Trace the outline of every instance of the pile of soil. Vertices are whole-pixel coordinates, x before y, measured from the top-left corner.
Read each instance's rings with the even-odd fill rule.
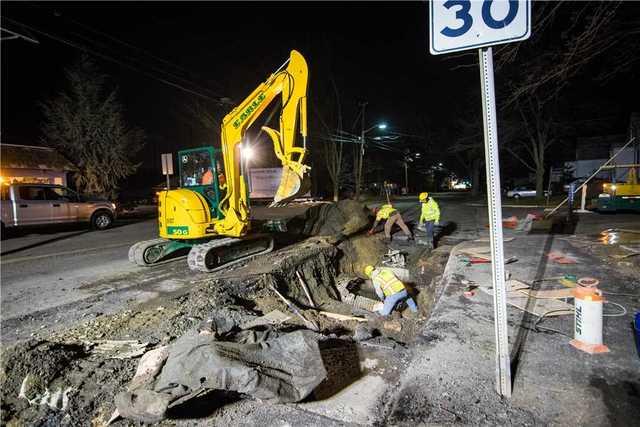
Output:
[[[369,227],[373,218],[370,211],[362,203],[352,200],[343,200],[336,203],[316,205],[308,209],[303,216],[297,217],[290,221],[287,225],[288,231],[305,236],[324,236],[332,238],[332,241],[340,240],[353,235]]]

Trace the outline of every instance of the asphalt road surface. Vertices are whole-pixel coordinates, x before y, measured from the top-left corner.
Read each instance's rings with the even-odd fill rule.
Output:
[[[80,226],[61,231],[32,230],[30,234],[16,236],[3,241],[1,256],[1,273],[2,319],[8,319],[26,314],[35,309],[45,309],[83,298],[82,285],[93,282],[98,278],[105,279],[132,271],[136,268],[127,262],[127,254],[129,246],[137,241],[153,238],[157,229],[155,221],[145,221],[137,223],[126,223],[105,231],[92,231]]]
[[[92,307],[102,312],[115,311],[128,301],[153,295],[144,289],[145,285],[173,291],[180,286],[163,283],[163,278],[179,274],[170,267],[147,269],[130,264],[128,260],[128,248],[135,242],[157,237],[157,222],[153,220],[119,222],[116,227],[103,231],[92,231],[83,226],[77,226],[52,229],[36,229],[15,233],[2,241],[0,263],[0,304],[3,342],[23,338],[36,328],[62,326],[91,312]],[[132,288],[136,288],[135,292],[127,291]]]

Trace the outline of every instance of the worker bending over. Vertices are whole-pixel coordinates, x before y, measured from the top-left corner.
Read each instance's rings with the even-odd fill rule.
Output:
[[[376,268],[369,265],[364,268],[365,275],[371,279],[373,284],[374,289],[377,295],[383,302],[383,306],[379,313],[384,316],[389,315],[397,304],[402,301],[406,301],[408,306],[413,312],[417,313],[417,307],[415,301],[409,295],[405,286],[395,275],[390,269],[384,268]]]
[[[413,240],[414,238],[411,232],[406,225],[400,213],[390,204],[385,204],[376,210],[376,218],[373,225],[367,234],[370,235],[374,234],[374,231],[380,221],[385,220],[384,232],[387,240],[391,242],[391,231],[394,224],[397,223],[407,237],[408,236],[409,240]]]
[[[434,225],[438,224],[440,219],[440,212],[438,204],[433,198],[432,199],[426,191],[419,194],[419,200],[421,204],[421,213],[419,221],[419,227],[424,228],[426,232],[428,241],[433,249],[434,246]]]

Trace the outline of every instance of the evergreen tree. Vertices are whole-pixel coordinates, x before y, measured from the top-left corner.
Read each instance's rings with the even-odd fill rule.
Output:
[[[117,99],[117,90],[107,88],[107,76],[101,73],[93,61],[84,54],[74,66],[66,70],[68,89],[41,104],[45,119],[41,128],[43,144],[57,149],[78,168],[74,178],[77,189],[82,192],[110,197],[114,197],[121,180],[134,173],[140,164],[134,161],[136,155],[144,145],[145,135],[141,129],[127,127],[123,115],[123,107]]]

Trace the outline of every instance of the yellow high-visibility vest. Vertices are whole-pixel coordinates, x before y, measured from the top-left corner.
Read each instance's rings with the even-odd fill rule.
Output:
[[[378,212],[376,216],[376,220],[387,219],[394,213],[396,212],[396,210],[393,206],[389,204],[384,204],[386,205],[382,205]]]
[[[436,201],[431,197],[427,203],[422,202],[421,214],[419,222],[430,221],[439,222],[440,218],[440,212],[439,207]]]
[[[393,272],[387,269],[379,269],[373,270],[371,278],[375,285],[379,286],[385,296],[389,296],[399,292],[405,290],[405,286],[393,273]]]

